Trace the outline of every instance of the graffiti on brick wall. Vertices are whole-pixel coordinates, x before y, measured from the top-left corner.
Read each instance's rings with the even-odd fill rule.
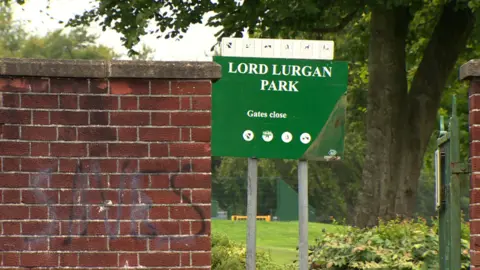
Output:
[[[92,218],[91,208],[99,205],[89,200],[93,197],[97,203],[100,198],[101,205],[98,211],[103,213],[104,234],[112,239],[122,236],[129,236],[139,239],[153,239],[154,248],[161,249],[168,246],[169,239],[187,245],[194,244],[197,236],[204,235],[207,231],[206,217],[201,207],[192,203],[189,197],[182,193],[175,183],[180,172],[192,171],[189,164],[183,166],[179,172],[172,172],[160,170],[150,171],[141,171],[137,173],[126,173],[125,169],[129,166],[128,162],[122,163],[122,171],[118,188],[113,189],[116,193],[116,203],[108,199],[101,178],[102,173],[98,162],[94,162],[87,172],[81,162],[76,165],[72,186],[72,200],[66,205],[70,208],[66,231],[61,234],[66,236],[63,245],[74,245],[75,237],[88,235],[90,223],[98,218]],[[187,236],[181,235],[166,235],[150,220],[149,215],[154,207],[152,200],[142,189],[141,179],[143,175],[171,173],[169,180],[169,190],[181,198],[181,202],[192,208],[199,217],[200,227],[197,231]],[[46,192],[52,177],[52,170],[47,168],[34,176],[32,182],[36,203],[46,205],[50,220],[59,221],[66,221],[59,217],[55,207],[55,202],[50,199]],[[52,222],[37,230],[36,235],[49,236],[57,236],[55,224]],[[24,237],[26,242],[30,243],[31,248],[35,249],[35,245],[40,245],[46,241],[45,237],[32,237]],[[121,233],[121,221],[125,222],[125,213],[126,209],[130,225],[128,233]],[[123,195],[125,191],[132,195],[126,200]],[[137,222],[142,228],[146,228],[144,232],[138,230]],[[91,188],[92,179],[97,188]]]

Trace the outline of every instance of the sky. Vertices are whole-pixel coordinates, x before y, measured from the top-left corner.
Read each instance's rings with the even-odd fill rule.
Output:
[[[211,55],[210,48],[217,43],[214,34],[220,29],[193,24],[181,40],[177,41],[171,39],[167,40],[163,38],[158,39],[153,35],[146,36],[141,39],[141,43],[144,43],[155,50],[154,56],[154,60],[165,61],[211,61]],[[40,11],[45,9],[49,0],[27,0],[23,6],[14,5],[14,19],[23,22],[26,29],[33,33],[44,34],[49,31],[55,30],[64,27],[57,22],[60,20],[66,21],[71,18],[76,14],[80,14],[85,10],[92,6],[89,0],[50,0],[51,4],[48,10],[49,14],[53,19]],[[120,39],[121,35],[112,30],[102,31],[98,25],[92,25],[89,29],[90,33],[95,34],[99,36],[98,43],[113,48],[116,52],[124,55],[121,59],[128,59],[127,54],[127,50],[123,47]]]

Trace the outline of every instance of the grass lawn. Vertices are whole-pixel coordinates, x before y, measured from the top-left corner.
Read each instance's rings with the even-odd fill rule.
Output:
[[[272,259],[279,264],[285,264],[290,263],[297,258],[297,253],[296,248],[298,244],[298,222],[273,222],[257,221],[257,249],[265,250],[271,253]],[[246,237],[247,221],[218,220],[212,219],[212,232],[218,232],[227,234],[231,240],[242,243],[246,243]],[[314,244],[315,238],[322,233],[322,229],[329,231],[336,229],[334,225],[318,223],[309,223],[309,245]]]

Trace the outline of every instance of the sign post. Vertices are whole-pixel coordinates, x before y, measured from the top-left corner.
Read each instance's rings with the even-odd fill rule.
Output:
[[[257,195],[257,158],[288,159],[299,159],[298,170],[299,192],[299,258],[301,270],[308,270],[308,173],[307,160],[328,161],[342,159],[344,146],[344,129],[348,75],[348,62],[333,61],[333,41],[287,40],[224,38],[221,45],[221,56],[214,56],[213,60],[222,66],[222,79],[213,84],[212,103],[212,156],[248,157],[247,244],[247,270],[255,270]]]

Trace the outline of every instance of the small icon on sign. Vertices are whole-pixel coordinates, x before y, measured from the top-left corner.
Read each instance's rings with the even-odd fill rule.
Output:
[[[262,137],[264,141],[269,142],[273,140],[273,136],[274,137],[272,132],[270,131],[264,131]]]
[[[291,141],[293,137],[291,133],[289,132],[284,132],[281,137],[283,142],[287,143],[291,142]]]
[[[300,140],[303,144],[307,144],[311,141],[311,137],[309,133],[303,133],[302,135],[301,133]]]
[[[337,151],[333,149],[331,149],[331,151],[330,149],[328,153],[329,155],[330,156],[335,156],[337,153]]]
[[[232,48],[233,44],[232,42],[228,42],[227,45],[228,48]]]
[[[254,135],[253,131],[249,130],[245,130],[243,134],[243,137],[245,141],[252,141],[254,137]]]

